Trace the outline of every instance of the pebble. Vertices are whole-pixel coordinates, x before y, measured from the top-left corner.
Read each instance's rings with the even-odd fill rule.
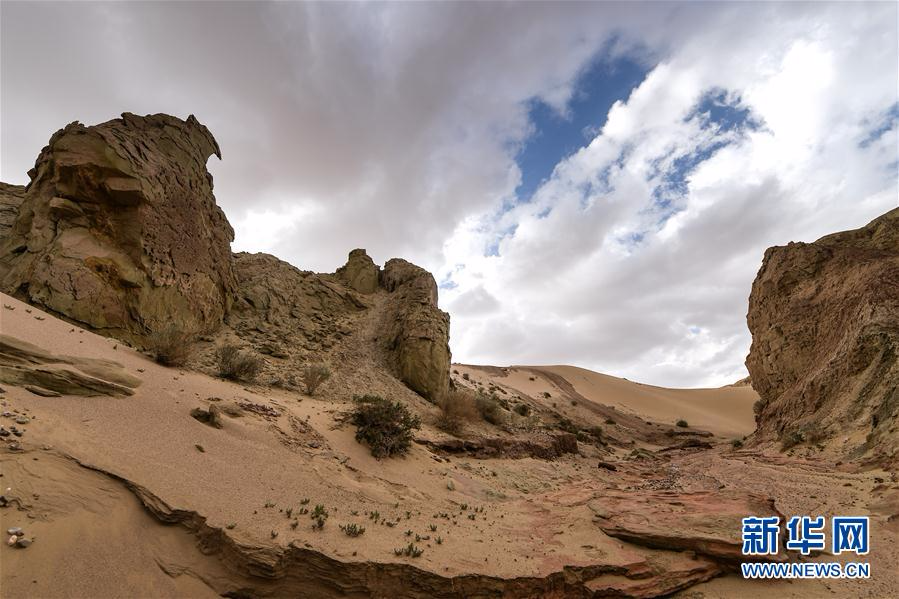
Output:
[[[9,546],[13,546],[17,543],[18,539],[18,537],[14,535],[8,539],[8,544]]]
[[[15,536],[22,536],[23,534],[23,529],[20,527],[12,527],[7,530],[7,534]]]
[[[19,539],[16,543],[16,546],[20,548],[25,548],[29,547],[32,543],[32,541],[31,540],[22,538],[23,539]]]
[[[19,424],[28,424],[30,421],[29,417],[21,416],[17,418],[16,419],[16,423]]]

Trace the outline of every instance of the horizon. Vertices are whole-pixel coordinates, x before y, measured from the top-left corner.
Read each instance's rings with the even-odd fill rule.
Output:
[[[96,125],[126,112],[195,115],[218,139],[224,160],[209,160],[217,200],[236,230],[233,251],[267,251],[303,269],[333,273],[353,247],[365,247],[378,264],[399,256],[431,270],[440,286],[440,306],[450,313],[454,364],[568,364],[653,385],[672,387],[716,387],[743,379],[750,337],[745,320],[749,290],[766,248],[860,227],[896,205],[899,158],[896,46],[897,4],[759,5],[701,4],[623,5],[446,5],[154,4],[24,4],[2,3],[2,158],[0,180],[19,185],[52,133],[73,120]]]

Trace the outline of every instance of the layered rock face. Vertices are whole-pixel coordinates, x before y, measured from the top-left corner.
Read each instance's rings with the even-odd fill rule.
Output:
[[[437,283],[429,272],[402,259],[392,259],[387,262],[380,276],[381,285],[390,293],[380,335],[380,342],[389,352],[391,364],[399,377],[414,390],[432,401],[438,401],[448,391],[450,366],[449,333],[449,315],[437,308]]]
[[[23,186],[13,185],[0,182],[0,243],[9,236],[18,214],[21,205],[24,199],[26,188]]]
[[[829,235],[813,243],[796,243],[768,249],[749,298],[748,324],[754,340],[746,364],[754,387],[761,397],[756,414],[761,438],[778,438],[787,446],[804,443],[829,445],[849,456],[867,456],[879,462],[895,462],[899,453],[899,265],[899,209],[891,210],[861,229]]]
[[[212,179],[204,166],[210,154],[221,155],[214,137],[192,115],[185,121],[166,115],[137,116],[126,112],[122,117],[90,128],[75,122],[56,132],[38,157],[16,218],[8,235],[0,241],[0,287],[28,301],[96,329],[127,338],[138,338],[162,327],[172,326],[198,332],[216,329],[227,311],[235,285],[230,248],[234,233],[212,194]]]

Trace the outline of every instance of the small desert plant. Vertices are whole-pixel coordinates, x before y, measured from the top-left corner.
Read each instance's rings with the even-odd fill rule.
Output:
[[[322,504],[317,504],[311,513],[309,517],[313,519],[320,518],[328,518],[328,512]]]
[[[304,367],[301,378],[306,389],[307,394],[312,396],[321,384],[330,378],[331,372],[329,368],[323,364],[312,364]]]
[[[480,416],[474,398],[471,393],[457,390],[446,393],[439,403],[440,411],[437,421],[437,426],[449,434],[457,435],[463,430],[465,422],[475,420]]]
[[[682,419],[681,419],[676,422],[676,426],[682,428],[687,428],[689,425],[687,421]]]
[[[505,424],[506,418],[502,408],[495,395],[489,395],[479,394],[476,399],[476,406],[483,419],[491,424],[498,425]]]
[[[521,403],[514,406],[513,410],[521,416],[525,417],[530,414],[530,407],[526,404]]]
[[[806,436],[804,432],[799,430],[793,430],[784,435],[781,441],[781,449],[785,450],[789,449],[806,441]]]
[[[470,377],[468,373],[463,373],[462,378],[467,381],[471,380],[470,379]]]
[[[403,404],[372,395],[355,398],[356,406],[350,417],[350,422],[357,427],[356,440],[369,446],[373,456],[381,458],[406,453],[411,446],[413,430],[420,429],[420,419],[409,411]]]
[[[220,375],[225,378],[237,381],[252,382],[258,375],[262,369],[263,363],[262,358],[251,352],[243,351],[235,344],[226,343],[217,349],[217,357]]]
[[[404,555],[408,557],[409,556],[416,558],[423,554],[423,550],[418,547],[411,542],[409,545],[403,548],[394,549],[394,554],[398,556]]]
[[[429,528],[431,532],[435,532],[437,529],[437,525],[435,524],[431,524],[430,523]]]
[[[743,444],[742,440],[740,439],[733,439],[731,442],[732,447],[735,449],[741,448]]]
[[[339,528],[348,536],[353,537],[357,537],[362,535],[365,531],[365,527],[359,526],[353,522],[352,524],[340,525]]]
[[[173,326],[153,332],[148,338],[149,347],[156,362],[165,366],[182,366],[189,360],[193,353],[195,341],[195,335]]]

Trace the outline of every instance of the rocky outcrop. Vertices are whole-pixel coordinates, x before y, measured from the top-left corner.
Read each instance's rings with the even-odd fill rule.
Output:
[[[230,249],[233,231],[212,194],[212,179],[205,166],[209,155],[221,156],[217,143],[207,129],[192,116],[185,121],[166,115],[137,116],[126,112],[121,118],[90,127],[74,122],[55,133],[38,157],[12,229],[0,243],[0,288],[25,300],[93,328],[127,338],[139,338],[159,328],[171,326],[198,332],[217,328],[228,308],[235,285]]]
[[[365,294],[369,294],[373,293],[378,289],[379,281],[380,269],[367,254],[365,249],[354,249],[349,254],[347,264],[337,270],[336,275],[348,286],[358,292]]]
[[[437,284],[429,272],[402,259],[393,259],[387,262],[380,276],[380,283],[390,294],[380,336],[380,343],[387,350],[392,368],[409,387],[435,403],[448,391],[451,357],[448,343],[449,335],[449,315],[437,307]]]
[[[254,345],[260,352],[280,359],[293,358],[299,363],[327,352],[342,338],[352,332],[345,318],[367,307],[354,293],[328,275],[320,275],[299,269],[271,255],[240,253],[234,255],[234,269],[238,282],[232,310],[226,322],[240,337]]]
[[[757,406],[758,438],[779,439],[786,446],[808,443],[822,444],[857,457],[865,455],[880,461],[895,462],[899,453],[899,305],[899,209],[892,210],[860,229],[829,235],[813,243],[796,243],[768,249],[749,298],[748,324],[754,340],[746,363],[753,385],[761,398]]]
[[[587,504],[595,514],[594,521],[605,534],[639,545],[669,550],[691,551],[727,565],[733,565],[746,559],[742,553],[741,520],[749,515],[761,517],[782,516],[775,508],[773,500],[753,494],[734,490],[688,492],[666,491],[644,491],[639,493],[610,490]],[[769,557],[770,561],[784,561],[787,553],[780,551],[778,555]]]
[[[24,199],[26,188],[23,186],[7,184],[0,182],[0,244],[10,233],[18,215],[19,209]]]
[[[49,397],[59,395],[104,396],[120,397],[133,395],[133,389],[140,385],[141,380],[126,373],[120,364],[107,360],[82,358],[55,355],[39,347],[11,336],[0,334],[0,381],[13,385],[21,386],[36,394]]]

